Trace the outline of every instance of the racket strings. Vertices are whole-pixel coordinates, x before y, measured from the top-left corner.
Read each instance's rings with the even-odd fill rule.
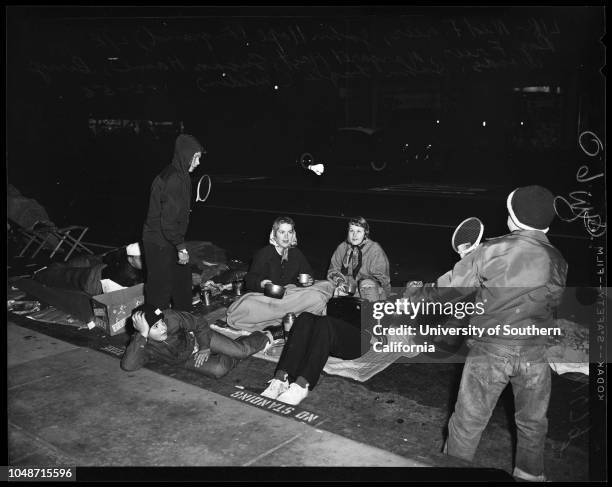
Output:
[[[208,198],[210,194],[212,187],[212,181],[209,175],[203,175],[200,179],[197,186],[196,198],[196,202],[205,202]],[[207,180],[206,181],[205,191],[203,188],[201,191],[201,185],[203,180]],[[204,198],[201,196],[205,192]]]
[[[466,244],[473,245],[479,242],[482,235],[483,226],[479,219],[475,218],[471,218],[460,224],[454,235],[452,244],[454,249],[457,250],[459,245]]]

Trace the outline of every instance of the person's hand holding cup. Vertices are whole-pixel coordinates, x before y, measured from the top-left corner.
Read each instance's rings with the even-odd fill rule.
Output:
[[[188,264],[189,260],[189,255],[187,250],[186,249],[182,249],[178,251],[178,262],[180,265],[184,265]]]
[[[338,294],[338,296],[353,296],[355,293],[357,288],[357,284],[354,282],[349,282],[343,281],[341,282],[340,282],[337,288]]]
[[[313,285],[314,281],[313,277],[309,274],[306,273],[302,273],[298,275],[298,280],[299,284],[303,287],[308,287]]]
[[[357,283],[353,281],[349,281],[351,282],[344,282],[342,286],[343,290],[344,293],[349,296],[353,296],[355,293],[357,289]]]

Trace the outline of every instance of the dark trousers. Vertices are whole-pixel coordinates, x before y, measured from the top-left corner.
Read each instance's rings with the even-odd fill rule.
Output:
[[[144,241],[145,260],[147,271],[147,279],[145,285],[145,301],[162,310],[169,308],[172,300],[172,310],[191,312],[192,308],[192,282],[190,265],[182,265],[178,263],[178,256],[176,248],[172,246],[162,246]]]
[[[370,336],[366,333],[362,333],[360,328],[354,326],[340,319],[326,316],[318,316],[305,312],[300,314],[294,323],[290,331],[276,370],[284,371],[293,379],[302,376],[308,381],[311,389],[315,386],[330,355],[331,356],[347,360],[355,359],[361,356],[362,346],[365,351],[369,346]]]
[[[200,367],[196,367],[195,362],[195,357],[190,359],[184,364],[185,368],[199,372],[209,377],[220,378],[224,376],[242,360],[263,349],[268,341],[267,335],[258,331],[246,336],[239,337],[236,341],[213,330],[211,334],[210,345],[211,355]]]

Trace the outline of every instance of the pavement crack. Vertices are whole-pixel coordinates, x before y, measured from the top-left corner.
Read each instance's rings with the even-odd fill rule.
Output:
[[[305,433],[299,433],[267,451],[257,456],[251,460],[242,465],[244,466],[251,466],[256,462],[292,442],[303,435]]]
[[[28,438],[36,444],[38,451],[40,446],[49,451],[57,457],[68,466],[77,465],[77,461],[71,456],[55,446],[35,434],[28,431],[22,427],[8,420],[8,427],[20,433],[24,436]],[[32,451],[27,454],[11,461],[12,464],[16,464],[21,461],[30,456],[36,451]]]
[[[50,378],[54,376],[56,377],[64,375],[68,373],[73,373],[76,371],[89,367],[89,364],[86,364],[79,367],[75,367],[65,371],[57,374],[47,375],[23,383],[17,384],[7,388],[7,391],[11,391],[22,387],[28,385],[42,381]]]

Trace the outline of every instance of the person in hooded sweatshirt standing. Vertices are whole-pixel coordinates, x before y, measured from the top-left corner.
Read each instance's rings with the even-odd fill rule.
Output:
[[[150,304],[161,309],[167,309],[172,301],[172,309],[180,311],[192,311],[191,274],[188,264],[189,256],[184,240],[189,221],[191,192],[191,183],[190,174],[199,164],[203,149],[202,145],[191,135],[181,134],[176,139],[173,161],[152,182],[148,213],[143,230],[143,240],[147,270],[147,279],[145,285],[145,300]]]

